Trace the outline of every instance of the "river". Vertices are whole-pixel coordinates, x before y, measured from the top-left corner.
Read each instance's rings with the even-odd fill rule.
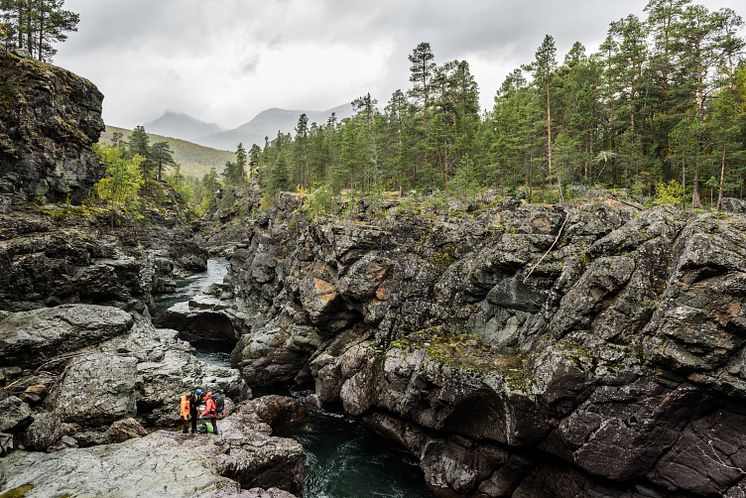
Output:
[[[402,449],[375,435],[355,419],[337,414],[311,411],[308,423],[280,435],[293,438],[303,445],[306,453],[306,475],[303,494],[303,498],[342,498],[365,497],[396,498],[428,498],[433,496],[425,484],[423,475],[415,459]],[[194,275],[177,283],[175,292],[156,299],[154,311],[156,315],[176,303],[187,301],[214,283],[222,282],[228,270],[228,264],[225,260],[210,259],[207,272]],[[200,348],[195,354],[205,362],[223,366],[230,366],[230,351]],[[284,394],[289,394],[302,400],[309,392],[283,389]],[[269,390],[254,386],[254,392],[274,392]]]

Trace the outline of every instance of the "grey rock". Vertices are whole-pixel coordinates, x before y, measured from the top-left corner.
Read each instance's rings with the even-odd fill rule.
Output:
[[[54,444],[62,435],[62,420],[60,415],[55,412],[46,412],[44,413],[36,414],[32,423],[21,435],[21,443],[26,450],[44,451],[50,446]]]
[[[137,361],[134,357],[120,356],[109,353],[99,353],[82,356],[71,361],[59,383],[55,387],[47,402],[48,407],[59,413],[65,422],[75,422],[91,425],[104,425],[119,419],[134,416],[137,412],[135,389],[137,370]]]
[[[0,362],[6,364],[37,365],[47,359],[85,347],[125,333],[132,327],[133,318],[127,313],[117,308],[83,304],[79,305],[68,305],[10,314],[0,321]]]
[[[13,432],[24,429],[32,422],[32,412],[29,406],[16,396],[11,396],[0,401],[0,432]]]
[[[3,52],[0,56],[0,68],[8,84],[0,98],[0,136],[6,137],[0,150],[0,182],[2,193],[23,192],[24,200],[45,199],[64,200],[68,195],[75,202],[81,202],[96,180],[104,175],[105,169],[91,149],[91,145],[97,142],[104,125],[101,115],[102,95],[92,83],[61,68],[37,62],[31,63],[23,59],[27,54],[15,55]]]

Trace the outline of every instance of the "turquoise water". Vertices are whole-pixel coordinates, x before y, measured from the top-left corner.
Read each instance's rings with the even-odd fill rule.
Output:
[[[308,422],[285,435],[292,437],[302,444],[306,452],[306,475],[303,498],[352,498],[363,497],[416,498],[433,496],[425,484],[423,475],[415,459],[400,448],[376,436],[355,420],[345,417],[312,413]]]

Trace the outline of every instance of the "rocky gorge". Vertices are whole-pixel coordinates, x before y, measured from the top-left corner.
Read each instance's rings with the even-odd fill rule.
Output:
[[[240,198],[248,218],[225,216],[194,224],[174,210],[156,211],[145,221],[109,228],[106,221],[74,212],[60,216],[52,202],[69,190],[81,195],[102,173],[89,148],[99,133],[101,95],[90,82],[57,68],[0,54],[4,86],[0,88],[0,172],[5,202],[0,218],[0,409],[0,496],[255,496],[285,498],[303,490],[304,448],[292,438],[278,436],[316,410],[342,413],[414,455],[433,494],[448,497],[745,497],[746,302],[746,218],[740,214],[690,213],[671,207],[644,209],[604,195],[560,206],[530,204],[498,196],[433,210],[403,199],[351,206],[346,215],[313,216],[298,195],[282,193],[273,207],[261,209],[256,188]],[[176,433],[178,397],[196,386],[222,390],[235,402],[217,437],[194,438]],[[227,257],[228,272],[223,281],[155,316],[154,296],[172,291],[178,278],[206,267],[208,255]],[[231,351],[231,368],[210,365],[195,357],[193,343],[215,343]],[[311,386],[304,402],[284,396],[251,396],[267,387]],[[60,114],[47,119],[83,134],[74,141],[32,116],[36,107]],[[46,197],[39,206],[27,203],[34,196]]]
[[[570,206],[534,206],[508,200],[474,208],[472,212],[429,214],[395,203],[382,211],[359,209],[356,217],[312,220],[285,199],[271,212],[260,215],[231,249],[229,283],[209,311],[195,305],[190,314],[221,313],[240,337],[232,354],[233,364],[250,385],[311,383],[316,391],[309,402],[360,418],[375,431],[405,447],[418,458],[428,483],[437,495],[506,497],[617,496],[631,497],[744,496],[743,436],[746,221],[742,216],[716,213],[687,214],[673,208],[640,209],[607,198]],[[226,246],[218,234],[212,248]]]

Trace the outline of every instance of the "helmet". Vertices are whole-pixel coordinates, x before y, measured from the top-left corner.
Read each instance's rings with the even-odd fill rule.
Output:
[[[201,388],[200,390],[199,388],[195,390],[195,394],[198,395],[202,394]]]

